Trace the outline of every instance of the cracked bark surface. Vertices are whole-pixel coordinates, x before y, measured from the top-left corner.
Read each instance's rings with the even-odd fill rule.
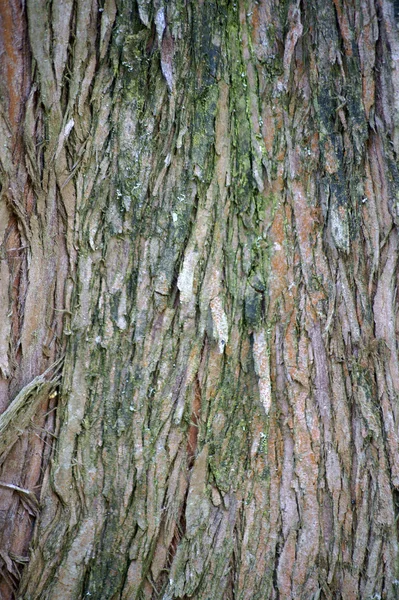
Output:
[[[9,441],[0,446],[0,595],[4,600],[147,599],[389,599],[398,597],[399,434],[398,277],[399,170],[399,10],[388,0],[253,1],[113,0],[9,0],[0,4],[1,251],[0,276],[0,429]]]

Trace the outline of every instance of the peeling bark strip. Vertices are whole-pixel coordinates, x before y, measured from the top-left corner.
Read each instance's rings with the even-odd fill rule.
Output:
[[[58,394],[54,389],[59,381],[60,376],[56,375],[49,379],[47,377],[60,366],[60,360],[53,364],[43,375],[37,377],[22,389],[4,412],[0,416],[0,465],[3,464],[8,454],[11,450],[18,439],[29,426],[29,422],[34,416],[40,404],[48,397],[54,397]]]
[[[399,598],[399,432],[398,279],[399,169],[399,34],[396,4],[386,0],[319,0],[255,0],[183,2],[179,0],[5,0],[0,3],[0,241],[0,429],[6,432],[0,442],[0,597],[5,600],[149,599],[279,600]],[[59,391],[54,365],[65,354]]]

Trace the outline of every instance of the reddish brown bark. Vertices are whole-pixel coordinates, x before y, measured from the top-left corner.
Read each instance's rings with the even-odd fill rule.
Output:
[[[56,311],[64,306],[63,291],[65,275],[62,267],[65,257],[61,217],[51,196],[44,197],[45,183],[32,180],[34,174],[28,164],[26,139],[30,136],[29,145],[35,152],[40,163],[44,140],[41,109],[37,105],[37,96],[31,77],[32,66],[28,32],[26,6],[18,0],[0,2],[1,150],[1,223],[0,227],[1,247],[1,297],[0,406],[3,414],[18,393],[62,354],[61,334],[62,326],[62,313]],[[30,419],[13,438],[7,453],[3,453],[0,468],[0,568],[2,576],[0,584],[0,597],[5,600],[13,596],[13,591],[18,587],[21,571],[28,558],[28,549],[39,505],[37,501],[53,442],[56,394],[51,387],[35,401],[36,409]],[[29,414],[30,399],[28,395],[24,412]]]

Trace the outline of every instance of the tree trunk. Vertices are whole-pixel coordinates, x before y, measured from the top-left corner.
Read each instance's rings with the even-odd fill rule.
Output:
[[[0,274],[0,539],[1,599],[35,600],[126,600],[397,599],[399,592],[399,360],[398,356],[399,90],[399,6],[387,0],[258,0],[135,0],[5,0],[0,3],[1,253]]]

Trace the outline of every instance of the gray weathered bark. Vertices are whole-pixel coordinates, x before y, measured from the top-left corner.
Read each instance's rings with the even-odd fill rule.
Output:
[[[397,598],[399,585],[398,515],[399,499],[398,221],[399,217],[399,10],[388,0],[255,1],[71,0],[7,0],[0,5],[1,132],[0,157],[2,175],[0,305],[1,432],[0,520],[0,597],[38,600],[179,598],[216,599]]]

